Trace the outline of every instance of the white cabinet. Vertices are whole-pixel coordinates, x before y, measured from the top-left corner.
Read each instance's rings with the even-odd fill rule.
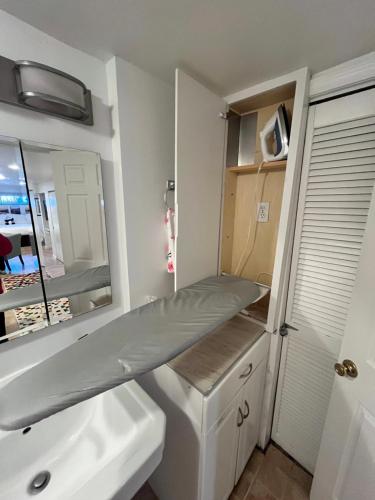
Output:
[[[258,441],[259,421],[263,393],[265,370],[265,359],[250,376],[224,413],[210,430],[204,440],[205,451],[203,461],[203,475],[201,500],[226,500],[240,477]]]
[[[227,499],[233,489],[236,472],[236,464],[240,429],[239,426],[239,410],[242,397],[240,393],[229,407],[214,425],[207,435],[204,440],[204,444],[206,452],[202,469],[204,477],[202,484],[202,499],[208,499],[223,500]]]
[[[291,259],[307,111],[309,75],[307,68],[293,72],[222,98],[179,70],[176,70],[175,147],[176,213],[176,263],[175,286],[178,289],[201,279],[224,272],[262,283],[269,287],[269,293],[247,310],[254,319],[262,322],[268,332],[275,333],[285,320],[285,311]],[[281,104],[284,104],[291,122],[288,159],[264,164],[259,147],[259,132]],[[271,341],[267,381],[262,415],[261,444],[265,447],[270,437],[281,344],[280,336],[274,335]],[[253,163],[245,166],[237,153],[237,165],[231,163],[236,157],[230,142],[234,138],[230,126],[230,117],[246,120],[252,114],[256,116]],[[269,203],[269,221],[257,224],[257,207],[260,202]],[[241,124],[238,139],[237,149],[241,141]]]
[[[237,482],[245,467],[258,440],[260,414],[262,401],[265,373],[266,361],[264,360],[245,385],[242,392],[241,411],[239,423],[243,423],[239,426],[240,432],[240,436],[237,455],[236,482]]]
[[[223,165],[225,133],[225,121],[218,116],[226,110],[226,102],[180,70],[176,70],[175,147],[175,171],[176,189],[175,193],[176,219],[176,260],[175,287],[178,289],[217,273]]]
[[[279,314],[284,287],[288,280],[288,260],[291,254],[291,241],[294,225],[305,124],[307,70],[301,70],[228,97],[222,98],[180,70],[176,70],[175,104],[176,257],[175,288],[180,288],[207,277],[225,272],[263,283],[270,288],[270,293],[262,304],[258,304],[253,316],[267,324],[267,330],[273,332],[283,322]],[[260,145],[260,132],[281,105],[286,111],[290,128],[288,160],[264,163]],[[244,123],[250,115],[255,118],[248,143],[252,143],[252,163],[246,166],[242,164],[239,144],[244,142],[242,138],[250,134]],[[257,217],[257,205],[263,201],[269,205],[269,216],[266,222],[260,224]],[[233,152],[237,140],[238,160]]]
[[[262,328],[243,318],[232,318],[226,328],[220,328],[211,335],[217,335],[217,345],[229,345],[230,339],[236,337],[236,328],[247,324],[250,338],[258,339],[239,355],[236,361],[213,386],[212,390],[206,393],[201,392],[199,382],[195,385],[188,380],[189,374],[203,371],[195,351],[190,350],[191,363],[195,365],[192,370],[178,373],[175,364],[165,365],[142,377],[139,381],[167,415],[166,444],[163,459],[150,481],[153,488],[160,500],[227,500],[258,440],[260,416],[264,387],[266,363],[270,338],[270,334],[264,333]],[[190,361],[184,356],[185,366]],[[234,342],[239,342],[237,336]]]

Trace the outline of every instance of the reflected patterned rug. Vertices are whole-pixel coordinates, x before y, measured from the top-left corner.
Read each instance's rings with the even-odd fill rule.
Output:
[[[22,329],[43,321],[46,319],[46,313],[44,303],[40,303],[32,305],[13,309],[20,329]],[[40,276],[39,272],[35,272],[22,275],[2,275],[1,278],[4,285],[5,291],[29,286],[40,282]],[[72,317],[68,298],[62,298],[47,302],[50,315],[51,319],[55,324],[57,318],[64,320]]]

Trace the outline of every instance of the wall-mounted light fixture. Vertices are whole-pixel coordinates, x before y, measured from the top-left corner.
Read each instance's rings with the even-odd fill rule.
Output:
[[[93,125],[91,93],[81,81],[72,76],[54,68],[36,62],[24,60],[15,62],[0,56],[0,100],[7,103],[29,108],[41,112],[68,119],[88,125]]]

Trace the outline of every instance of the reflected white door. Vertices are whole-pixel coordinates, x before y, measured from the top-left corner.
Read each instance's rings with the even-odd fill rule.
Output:
[[[337,360],[340,364],[345,360],[352,360],[358,368],[358,375],[355,379],[347,375],[341,376],[336,374],[315,471],[311,495],[312,500],[371,500],[375,498],[375,262],[375,197],[372,196],[358,271],[353,293],[340,354]],[[353,99],[353,108],[356,114],[361,110],[361,99],[363,103],[363,111],[375,125],[375,92],[371,91],[371,99],[365,100],[364,94],[358,94],[357,99]],[[375,151],[375,133],[366,125],[368,136],[366,160],[370,161]],[[344,116],[351,110],[347,107],[341,110]]]
[[[53,175],[64,265],[67,272],[77,272],[107,263],[107,255],[101,192],[101,175],[99,158],[95,153],[68,151],[50,152],[53,168]]]
[[[220,223],[221,199],[226,122],[219,115],[226,110],[226,103],[218,96],[210,91],[180,70],[176,70],[175,149],[176,207],[176,259],[175,288],[179,289],[211,275],[217,275]]]
[[[88,152],[64,151],[50,152],[53,168],[53,174],[64,266],[66,273],[78,272],[108,263],[102,194],[100,160],[97,154]],[[75,314],[83,313],[95,307],[95,302],[107,295],[108,289],[81,294],[70,298],[71,311]]]
[[[55,191],[49,191],[48,194],[47,204],[49,212],[50,226],[51,233],[52,251],[55,258],[63,262],[63,256],[62,251],[60,229],[57,208],[56,196]]]

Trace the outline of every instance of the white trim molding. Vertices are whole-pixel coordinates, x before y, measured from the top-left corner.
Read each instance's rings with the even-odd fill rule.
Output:
[[[365,55],[338,65],[313,75],[310,84],[310,101],[314,101],[323,98],[375,84],[375,51]]]

